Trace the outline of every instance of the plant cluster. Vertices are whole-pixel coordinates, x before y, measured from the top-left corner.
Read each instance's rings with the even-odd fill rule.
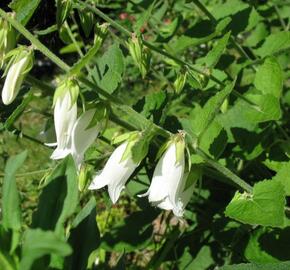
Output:
[[[36,200],[29,213],[19,190],[18,170],[29,160],[39,158],[31,155],[31,146],[16,155],[9,153],[3,174],[0,237],[0,269],[10,270],[49,269],[223,269],[288,269],[290,265],[289,241],[290,237],[287,198],[290,194],[289,129],[289,93],[290,1],[197,0],[133,1],[57,0],[52,3],[36,0],[14,0],[0,7],[0,66],[3,72],[2,102],[0,116],[0,138],[3,142],[7,136],[18,141],[28,140],[35,144],[35,150],[44,148],[48,166],[43,177],[33,176],[37,183],[31,187],[38,192]],[[24,121],[32,109],[41,117],[41,123]],[[29,125],[39,125],[38,134],[30,134],[25,131]],[[25,171],[24,176],[33,172]],[[44,109],[39,109],[44,102]]]

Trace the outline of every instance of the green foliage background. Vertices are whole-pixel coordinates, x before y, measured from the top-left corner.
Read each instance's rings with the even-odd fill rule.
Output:
[[[5,18],[5,11],[13,10],[16,14],[12,24],[19,32],[18,43],[36,47],[36,58],[33,69],[27,77],[16,100],[9,106],[0,105],[0,179],[1,185],[0,270],[57,269],[220,269],[224,270],[257,269],[290,269],[290,241],[288,197],[290,193],[289,131],[290,107],[290,1],[202,0],[111,1],[107,0],[68,1],[14,0],[0,2],[0,16]],[[52,107],[53,94],[57,84],[66,79],[66,74],[73,74],[80,81],[82,100],[94,103],[101,98],[110,108],[108,127],[86,153],[87,174],[80,184],[71,156],[59,162],[49,160],[52,150],[43,144],[54,141]],[[167,211],[161,211],[148,204],[147,200],[136,196],[148,188],[156,163],[158,148],[167,138],[168,132],[175,133],[182,128],[187,133],[191,164],[203,172],[181,221]],[[143,130],[143,140],[132,150],[135,157],[146,156],[130,180],[116,205],[111,204],[106,190],[91,192],[86,188],[96,171],[100,170],[113,150],[112,138],[129,130]],[[128,43],[133,33],[140,37],[145,50],[151,57],[150,64],[140,74],[140,62],[136,63],[128,51]],[[94,38],[95,24],[104,22],[110,23],[109,31],[100,47]],[[184,87],[176,92],[177,83],[181,83],[187,73]],[[79,97],[79,110],[84,105]]]

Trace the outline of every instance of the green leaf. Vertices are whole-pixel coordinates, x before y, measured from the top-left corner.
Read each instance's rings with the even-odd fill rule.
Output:
[[[193,111],[191,114],[193,118],[192,119],[192,129],[195,135],[199,136],[206,131],[206,130],[219,112],[220,108],[222,105],[224,101],[231,92],[235,84],[235,82],[233,82],[226,85],[225,88],[220,91],[215,95],[209,99],[203,108],[197,107]]]
[[[88,263],[90,256],[94,250],[96,250],[100,244],[100,235],[96,221],[96,213],[95,200],[91,200],[81,211],[78,220],[78,222],[74,223],[74,228],[70,232],[70,236],[68,241],[73,249],[72,255],[66,259],[65,264],[65,269],[91,269],[91,267],[88,267]],[[95,257],[94,261],[97,259]]]
[[[283,84],[283,77],[282,70],[277,60],[273,57],[268,57],[264,62],[259,68],[256,74],[254,83],[255,87],[259,90],[264,94],[270,94],[278,98],[279,99],[281,95]]]
[[[160,35],[164,38],[168,38],[172,36],[175,32],[179,24],[179,19],[178,17],[176,18],[171,22],[167,24],[162,24],[161,28],[159,30]]]
[[[236,192],[233,198],[229,204],[226,208],[225,212],[226,216],[230,217],[239,221],[247,224],[268,226],[277,227],[282,227],[284,224],[284,220],[285,192],[282,184],[277,181],[265,180],[255,184],[253,190],[253,194],[244,193]]]
[[[270,94],[264,95],[256,94],[250,91],[244,95],[251,101],[258,106],[253,106],[249,104],[243,100],[239,100],[235,103],[233,107],[229,109],[226,113],[219,115],[219,120],[223,126],[227,129],[234,127],[238,127],[247,129],[252,130],[256,125],[256,124],[272,120],[278,120],[281,116],[281,112],[279,99]]]
[[[34,12],[40,3],[42,1],[38,0],[13,0],[9,5],[10,8],[15,12],[16,12],[16,18],[22,25],[26,25],[32,16]]]
[[[272,179],[273,180],[278,181],[283,185],[287,196],[290,196],[290,173],[289,175],[290,169],[290,162],[283,164],[281,168],[279,169],[277,173]]]
[[[106,232],[102,238],[101,247],[102,248],[108,251],[121,252],[125,251],[130,252],[139,250],[145,247],[152,241],[151,237],[153,231],[152,222],[157,216],[159,212],[155,211],[151,208],[145,210],[132,213],[132,214],[119,222],[115,224],[111,227],[109,232]]]
[[[34,230],[30,229],[26,231],[24,236],[24,240],[22,248],[22,258],[20,262],[20,268],[18,269],[25,270],[30,270],[33,263],[36,259],[40,258],[45,255],[56,255],[64,257],[70,254],[71,250],[70,246],[66,243],[53,232],[49,231],[43,231],[39,229]]]
[[[263,240],[262,242],[263,237],[268,236],[269,237],[268,239],[271,239],[271,235],[270,231],[265,228],[262,227],[257,229],[251,234],[250,239],[246,247],[244,255],[248,261],[258,263],[269,263],[278,262],[279,260],[267,252],[267,245],[263,245]],[[275,240],[279,241],[279,235]],[[266,239],[264,238],[267,242],[267,238]]]
[[[109,48],[104,55],[100,58],[98,62],[101,75],[101,77],[100,86],[104,89],[109,93],[113,93],[114,91],[118,86],[118,85],[122,80],[122,75],[124,71],[125,66],[123,58],[124,58],[121,49],[120,49],[118,44],[114,44],[109,47]]]
[[[188,247],[180,259],[180,266],[179,264],[180,269],[187,270],[193,269],[196,270],[201,270],[208,269],[214,262],[211,254],[211,250],[209,246],[204,245],[198,252],[194,257],[191,253]]]
[[[207,35],[202,37],[197,36],[197,37],[190,36],[186,35],[183,35],[169,42],[167,49],[179,54],[183,52],[185,50],[190,47],[195,47],[199,45],[207,42],[220,35],[221,33],[226,27],[230,22],[232,20],[229,18],[225,18],[218,23],[213,31]]]
[[[198,59],[197,63],[201,64],[205,64],[206,67],[210,68],[214,68],[217,63],[225,50],[228,43],[229,38],[231,34],[231,32],[229,32],[226,34],[215,43],[217,44],[214,44],[212,50],[208,52],[206,56]]]
[[[133,28],[135,33],[139,34],[142,27],[144,27],[150,18],[156,2],[156,0],[155,0],[143,13],[139,16],[136,23],[135,22]]]
[[[15,175],[17,170],[22,166],[27,156],[27,150],[17,155],[9,158],[5,167],[5,173],[3,182],[2,199],[2,220],[4,228],[16,230],[20,230],[21,226],[21,216],[20,203],[19,194],[17,190]]]
[[[283,49],[288,48],[290,47],[290,33],[288,32],[279,32],[272,34],[266,38],[265,42],[263,43],[261,47],[255,50],[254,53],[259,56],[263,57],[271,55]]]
[[[87,203],[77,215],[74,219],[71,226],[72,228],[76,228],[89,214],[90,216],[91,211],[96,207],[96,201],[94,197],[91,197],[91,198]]]
[[[42,191],[37,209],[37,211],[33,213],[32,227],[34,228],[38,227],[47,230],[57,230],[57,232],[61,234],[61,230],[63,229],[63,226],[67,219],[69,217],[73,214],[78,203],[78,183],[76,171],[75,167],[74,162],[70,156],[69,156],[59,164],[47,178],[45,186]]]
[[[226,17],[230,15],[233,15],[247,8],[248,8],[248,4],[247,4],[240,0],[232,0],[230,1],[226,1],[225,3],[221,4],[220,3],[213,5],[210,7],[210,11],[214,17],[218,20],[218,19]]]
[[[23,99],[21,103],[13,112],[8,118],[5,122],[5,128],[8,130],[10,130],[14,124],[16,120],[20,117],[26,108],[29,103],[30,103],[34,96],[32,92],[30,91],[27,96]]]
[[[17,269],[13,261],[9,255],[4,253],[1,250],[0,253],[0,269],[7,270],[15,270]]]
[[[264,264],[266,263],[260,264],[251,263],[247,264],[240,264],[225,266],[220,269],[221,270],[289,270],[290,266],[290,261],[288,262],[272,263]]]

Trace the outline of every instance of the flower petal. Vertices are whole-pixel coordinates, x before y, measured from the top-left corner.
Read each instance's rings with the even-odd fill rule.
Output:
[[[88,129],[87,128],[92,120],[95,113],[95,110],[88,110],[78,118],[72,130],[71,141],[71,150],[77,167],[79,168],[82,162],[83,158],[85,152],[94,141],[98,135],[100,129],[99,125],[96,125]]]

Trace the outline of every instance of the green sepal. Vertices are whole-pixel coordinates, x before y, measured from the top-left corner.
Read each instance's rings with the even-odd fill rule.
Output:
[[[117,136],[112,138],[111,143],[114,144],[118,144],[125,141],[125,140],[129,139],[129,137],[133,134],[138,133],[138,131],[131,131],[133,132],[128,132]]]
[[[146,75],[147,74],[150,67],[151,57],[151,53],[149,49],[150,48],[144,47],[142,38],[139,36],[137,37],[134,33],[131,38],[127,43],[128,48],[130,53],[132,57],[139,69],[143,79]]]
[[[6,54],[4,59],[6,62],[8,58],[9,60],[9,61],[5,68],[3,75],[4,78],[13,64],[18,62],[24,57],[30,57],[30,61],[26,68],[22,73],[21,76],[23,76],[29,72],[33,66],[34,62],[34,53],[32,48],[20,45],[16,48],[12,50]]]
[[[179,139],[175,140],[176,152],[176,164],[180,162],[184,156],[185,144],[184,138],[179,138],[181,139],[177,138]],[[176,135],[179,136],[179,135],[180,134]]]
[[[165,142],[159,149],[155,158],[155,161],[159,159],[169,146],[173,143],[172,138],[171,139]]]
[[[80,192],[84,191],[88,183],[89,178],[88,177],[88,167],[86,165],[82,165],[82,166],[79,173],[78,180],[78,188]]]
[[[104,123],[104,128],[107,124],[108,120],[109,109],[107,105],[103,102],[97,102],[99,103],[92,105],[95,106],[91,109],[95,109],[95,112],[93,117],[86,129],[86,130],[91,128],[99,124]]]
[[[67,79],[62,83],[59,85],[55,91],[53,99],[53,108],[58,98],[63,97],[68,90],[71,97],[71,108],[73,105],[77,100],[79,93],[79,86],[76,80],[72,78],[68,78],[70,79]]]
[[[140,132],[132,132],[128,138],[127,141],[128,142],[125,150],[120,161],[121,162],[126,160],[131,157],[132,157],[132,149],[135,144],[138,140],[140,138],[141,134]]]
[[[186,70],[182,70],[178,73],[173,85],[174,85],[175,92],[178,94],[182,91],[185,85],[187,77],[187,72]]]
[[[70,11],[71,11],[72,7],[72,0],[56,0],[57,9],[56,18],[58,29],[60,29],[60,28],[65,21],[68,16]]]

